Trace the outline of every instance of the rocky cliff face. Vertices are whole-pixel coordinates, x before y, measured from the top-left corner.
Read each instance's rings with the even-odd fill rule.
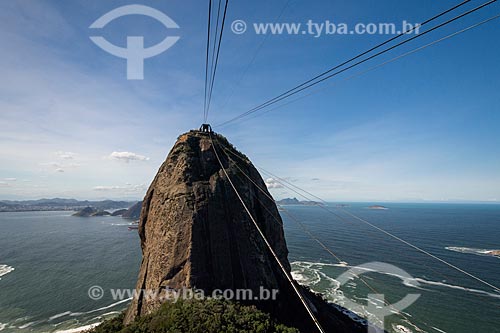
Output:
[[[314,326],[294,292],[242,206],[217,160],[209,134],[195,131],[181,135],[155,177],[143,201],[139,227],[143,257],[136,289],[163,292],[168,289],[197,288],[209,293],[215,289],[251,289],[258,293],[261,287],[280,290],[276,301],[255,301],[251,302],[286,323],[300,328],[307,332],[314,332]],[[290,271],[282,222],[275,203],[260,191],[256,185],[267,191],[264,181],[249,160],[235,149],[220,135],[212,134],[215,146],[225,168],[244,201],[286,269]],[[335,328],[336,332],[357,332],[357,326],[339,311],[305,289],[306,297],[326,327]],[[160,301],[141,295],[133,300],[126,314],[125,323],[129,323],[137,317],[150,313],[160,307]],[[250,177],[252,182],[244,176],[242,171]]]

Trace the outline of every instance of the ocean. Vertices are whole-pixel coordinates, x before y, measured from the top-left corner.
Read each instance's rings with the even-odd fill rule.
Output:
[[[353,218],[332,204],[330,208],[343,218],[341,219],[316,206],[285,206],[286,210],[303,223],[331,252],[326,251],[319,243],[313,240],[286,213],[282,212],[290,260],[295,278],[331,300],[367,317],[390,332],[407,333],[411,332],[484,333],[500,332],[500,294],[492,288],[397,240]],[[141,259],[140,243],[136,230],[128,231],[130,222],[119,217],[103,217],[81,218],[71,216],[71,212],[25,212],[21,213],[0,213],[0,332],[71,332],[80,327],[89,327],[124,310],[130,300],[114,301],[108,289],[131,288],[135,286]],[[500,286],[500,258],[488,254],[489,250],[500,250],[500,205],[386,203],[387,210],[368,209],[369,204],[353,203],[344,209],[495,286]],[[417,294],[419,298],[403,307],[386,305],[397,302],[410,294]],[[104,289],[104,296],[97,300],[90,299],[88,292],[93,285]],[[386,303],[368,295],[383,294]],[[403,310],[395,314],[397,307]]]

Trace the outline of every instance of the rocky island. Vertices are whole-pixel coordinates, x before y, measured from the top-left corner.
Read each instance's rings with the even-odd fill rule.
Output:
[[[287,198],[276,201],[276,204],[281,205],[306,205],[311,206],[318,205],[322,205],[322,203],[313,201],[300,201],[296,198],[295,197],[293,198]]]
[[[490,250],[492,251],[488,251],[487,253],[492,256],[499,257],[500,257],[500,250]]]
[[[73,214],[73,216],[82,217],[91,217],[106,216],[110,216],[111,214],[110,212],[106,211],[99,210],[95,208],[91,207],[87,207]]]
[[[73,216],[82,217],[88,217],[111,216],[120,216],[127,219],[137,219],[139,218],[142,205],[142,201],[136,203],[128,209],[120,209],[112,213],[93,207],[86,207],[80,210],[73,214]]]
[[[373,206],[369,206],[368,208],[374,210],[388,210],[388,208],[384,206],[378,205],[371,205]]]

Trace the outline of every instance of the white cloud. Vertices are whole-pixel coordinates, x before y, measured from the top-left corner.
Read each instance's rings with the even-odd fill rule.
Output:
[[[76,163],[67,164],[65,163],[53,162],[49,162],[47,163],[41,163],[39,164],[43,167],[47,167],[51,169],[56,172],[61,173],[65,172],[68,169],[74,169],[79,167],[80,165]]]
[[[3,181],[8,182],[13,182],[17,181],[17,178],[4,178]]]
[[[121,192],[126,194],[141,193],[145,191],[146,189],[146,185],[144,184],[140,184],[136,185],[126,184],[126,186],[96,186],[92,189],[95,191],[102,192]]]
[[[95,191],[108,191],[119,190],[124,189],[124,187],[116,186],[97,186],[92,189]]]
[[[131,152],[113,152],[109,155],[109,157],[107,158],[116,160],[123,161],[127,163],[131,161],[148,161],[150,157],[148,157]]]
[[[165,149],[171,147],[179,133],[179,128],[190,128],[193,118],[199,111],[198,91],[187,87],[199,86],[199,78],[189,69],[181,69],[172,62],[167,63],[173,70],[162,66],[163,74],[158,76],[150,75],[141,82],[126,81],[124,61],[107,56],[88,39],[88,31],[74,28],[80,24],[72,19],[66,22],[65,15],[71,15],[69,8],[45,1],[41,4],[32,4],[16,1],[0,1],[0,38],[4,45],[9,45],[9,52],[2,54],[0,90],[7,98],[0,99],[0,122],[2,126],[0,133],[0,164],[5,173],[0,177],[19,176],[18,184],[2,185],[0,195],[6,197],[13,196],[33,197],[59,196],[95,199],[96,192],[91,189],[96,185],[121,185],[125,179],[133,179],[135,184],[149,183],[165,157]],[[145,155],[114,161],[151,160],[147,163],[132,162],[134,168],[112,168],[108,158],[102,158],[115,150],[141,153]],[[21,192],[21,174],[36,184],[40,181],[45,181],[46,190]],[[96,4],[93,9],[85,11],[86,17],[81,17],[82,22],[92,22],[106,5]],[[163,89],[161,82],[176,83],[167,95]],[[109,34],[116,33],[123,37],[123,31],[110,29]],[[162,142],[154,142],[151,138],[163,138]],[[136,133],[132,137],[122,133]],[[71,43],[65,43],[69,35]],[[76,162],[84,167],[77,168]],[[138,117],[138,109],[142,116]],[[138,197],[132,193],[130,197]]]
[[[11,186],[7,183],[3,181],[0,181],[0,187],[8,187]]]
[[[77,155],[77,154],[72,152],[68,152],[58,151],[59,152],[55,152],[55,154],[59,159],[68,160],[73,160]]]
[[[283,188],[283,185],[282,185],[274,179],[273,178],[269,178],[265,180],[265,182],[266,186],[270,189],[274,189]]]

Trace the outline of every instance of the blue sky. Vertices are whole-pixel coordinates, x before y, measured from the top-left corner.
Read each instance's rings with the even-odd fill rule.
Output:
[[[206,1],[101,1],[12,0],[0,2],[0,73],[0,200],[49,197],[140,199],[180,133],[200,126],[202,121],[206,30]],[[499,13],[500,4],[488,8],[320,86],[315,94],[250,120],[217,129],[259,165],[329,200],[346,201],[500,201],[500,95],[497,90],[500,85],[500,19],[348,81],[343,79],[409,50]],[[388,35],[268,36],[257,54],[257,50],[264,37],[248,31],[241,35],[233,34],[228,26],[236,19],[243,19],[250,25],[255,22],[275,22],[279,13],[284,10],[279,22],[329,21],[350,23],[419,22],[450,7],[459,1],[316,1],[295,0],[263,1],[230,1],[227,22],[209,119],[215,125],[243,112],[346,59],[386,39]],[[114,44],[125,46],[127,36],[144,36],[147,46],[154,45],[170,34],[181,36],[180,40],[166,52],[145,62],[145,80],[126,81],[126,61],[107,54],[89,40],[96,33],[87,28],[98,18],[112,9],[129,4],[149,5],[165,13],[179,25],[180,29],[166,29],[161,23],[144,16],[129,16],[118,19],[102,29],[102,35]],[[275,188],[271,191],[278,198],[292,195],[284,189]],[[468,8],[480,5],[482,1],[472,1]],[[242,76],[253,56],[255,61]]]

